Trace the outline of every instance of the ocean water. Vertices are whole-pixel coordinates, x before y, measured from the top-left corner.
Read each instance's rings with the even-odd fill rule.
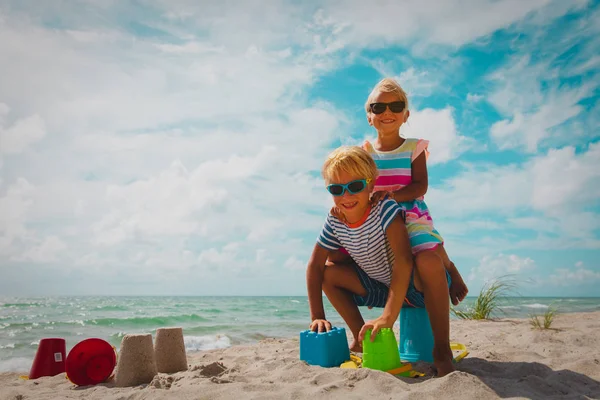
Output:
[[[28,372],[41,338],[58,337],[66,339],[67,352],[81,340],[92,337],[104,339],[118,348],[124,335],[130,333],[147,333],[154,334],[157,328],[178,326],[183,328],[185,345],[188,352],[229,347],[233,345],[257,342],[266,337],[296,337],[300,331],[307,329],[310,321],[307,296],[291,297],[110,297],[0,298],[0,372],[7,371]],[[558,307],[560,312],[600,311],[600,298],[548,298],[514,297],[501,299],[498,317],[526,317],[533,313],[542,313],[551,305]],[[344,322],[324,298],[327,318],[336,326],[344,326]],[[366,320],[377,317],[381,311],[361,308]],[[467,308],[474,303],[475,298],[466,298],[460,308]]]

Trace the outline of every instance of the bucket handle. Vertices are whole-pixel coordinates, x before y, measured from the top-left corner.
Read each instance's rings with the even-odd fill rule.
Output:
[[[469,354],[469,352],[464,344],[458,343],[451,343],[450,346],[452,351],[461,351],[461,352],[458,356],[454,357],[453,361],[454,363],[458,363],[459,362]]]

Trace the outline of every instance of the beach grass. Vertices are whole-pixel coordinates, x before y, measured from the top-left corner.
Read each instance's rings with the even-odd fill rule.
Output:
[[[462,310],[452,307],[451,310],[454,315],[460,319],[481,320],[486,320],[491,319],[494,312],[498,310],[499,301],[515,290],[517,285],[514,279],[509,276],[504,276],[495,279],[485,284],[482,288],[476,300],[474,305],[466,310]]]
[[[550,329],[556,315],[558,311],[556,307],[550,305],[542,316],[535,314],[530,314],[529,319],[530,317],[530,323],[533,328],[542,330],[545,329]]]

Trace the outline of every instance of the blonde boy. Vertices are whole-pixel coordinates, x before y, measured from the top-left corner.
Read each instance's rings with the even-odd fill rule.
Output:
[[[380,329],[392,327],[397,319],[404,302],[422,304],[425,291],[429,301],[436,301],[443,296],[449,297],[446,275],[433,276],[427,272],[413,271],[413,259],[407,230],[403,218],[403,212],[395,200],[383,199],[373,203],[369,200],[377,174],[377,167],[368,153],[360,147],[339,147],[329,155],[323,166],[322,175],[336,206],[344,216],[340,218],[329,213],[314,248],[307,267],[307,286],[311,319],[310,330],[321,332],[331,330],[331,324],[326,320],[322,298],[322,290],[349,327],[354,339],[350,347],[352,351],[362,352],[361,342],[367,329],[372,328],[372,340]],[[440,376],[452,371],[452,355],[449,345],[449,328],[444,336],[441,330],[435,335],[434,361]],[[382,316],[365,323],[357,306],[382,307]],[[449,311],[447,307],[429,314],[433,324],[444,323],[444,314],[447,322]],[[332,262],[340,249],[345,249],[354,261],[346,264]],[[440,287],[441,278],[445,284]]]

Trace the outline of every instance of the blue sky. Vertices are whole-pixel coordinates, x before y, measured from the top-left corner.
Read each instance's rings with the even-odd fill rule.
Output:
[[[366,123],[363,105],[371,87],[384,76],[395,76],[408,93],[412,113],[403,135],[430,139],[428,204],[449,252],[475,294],[487,279],[514,273],[522,283],[522,295],[569,296],[600,296],[600,1],[525,0],[371,1],[330,1],[310,3],[273,0],[266,6],[243,1],[225,3],[157,0],[117,1],[86,0],[31,2],[0,0],[0,294],[11,295],[101,294],[186,295],[305,295],[305,265],[331,203],[318,172],[325,155],[339,144],[358,144],[376,133]]]

